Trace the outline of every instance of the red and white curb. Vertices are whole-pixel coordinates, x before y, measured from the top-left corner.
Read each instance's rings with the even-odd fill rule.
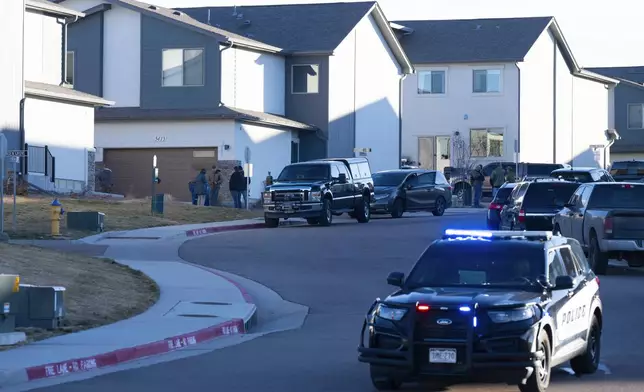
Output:
[[[0,389],[6,387],[36,380],[49,379],[75,373],[87,372],[157,355],[165,354],[212,340],[219,337],[246,334],[256,324],[257,316],[257,311],[256,307],[246,320],[241,318],[233,319],[202,329],[188,333],[167,338],[150,343],[130,347],[92,356],[51,363],[20,369],[4,371],[0,370]],[[254,304],[252,296],[237,282],[224,275],[205,267],[186,262],[184,263],[221,277],[236,287],[240,292],[246,303]]]
[[[234,231],[257,229],[266,228],[265,223],[261,222],[252,223],[207,227],[185,231],[185,235],[188,237],[194,237],[223,232]],[[280,226],[285,226],[300,225],[304,223],[303,221],[280,221]]]

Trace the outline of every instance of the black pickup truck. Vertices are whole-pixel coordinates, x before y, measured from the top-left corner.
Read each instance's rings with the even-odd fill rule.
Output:
[[[310,225],[330,226],[334,217],[346,212],[360,223],[367,223],[371,217],[370,205],[374,195],[374,185],[368,160],[364,158],[332,158],[291,164],[284,168],[274,183],[266,188],[263,196],[264,214],[266,226],[273,228],[279,226],[279,219],[300,218],[305,218]]]

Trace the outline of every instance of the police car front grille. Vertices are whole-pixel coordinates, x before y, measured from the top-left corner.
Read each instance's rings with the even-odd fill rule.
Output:
[[[419,327],[417,337],[418,340],[435,339],[456,339],[463,340],[467,339],[469,326],[472,322],[470,318],[466,317],[458,310],[433,310],[419,317]],[[448,324],[444,321],[449,320]]]

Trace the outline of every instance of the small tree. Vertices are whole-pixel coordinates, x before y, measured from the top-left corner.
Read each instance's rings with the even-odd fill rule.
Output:
[[[468,171],[471,167],[471,150],[469,145],[462,136],[460,132],[456,130],[452,137],[452,161],[451,163],[453,167],[458,169],[464,172]]]

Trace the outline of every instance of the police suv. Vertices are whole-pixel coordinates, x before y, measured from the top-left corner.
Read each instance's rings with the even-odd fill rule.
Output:
[[[371,307],[364,321],[359,349],[359,361],[369,363],[372,382],[378,391],[398,389],[403,382],[423,380],[441,385],[463,382],[472,377],[518,385],[521,392],[544,392],[550,384],[551,368],[568,361],[577,375],[594,373],[598,369],[603,315],[599,291],[599,280],[592,271],[578,241],[547,232],[510,231],[447,230],[442,238],[431,243],[406,277],[400,272],[390,273],[387,282],[401,288],[383,300],[377,299]]]

